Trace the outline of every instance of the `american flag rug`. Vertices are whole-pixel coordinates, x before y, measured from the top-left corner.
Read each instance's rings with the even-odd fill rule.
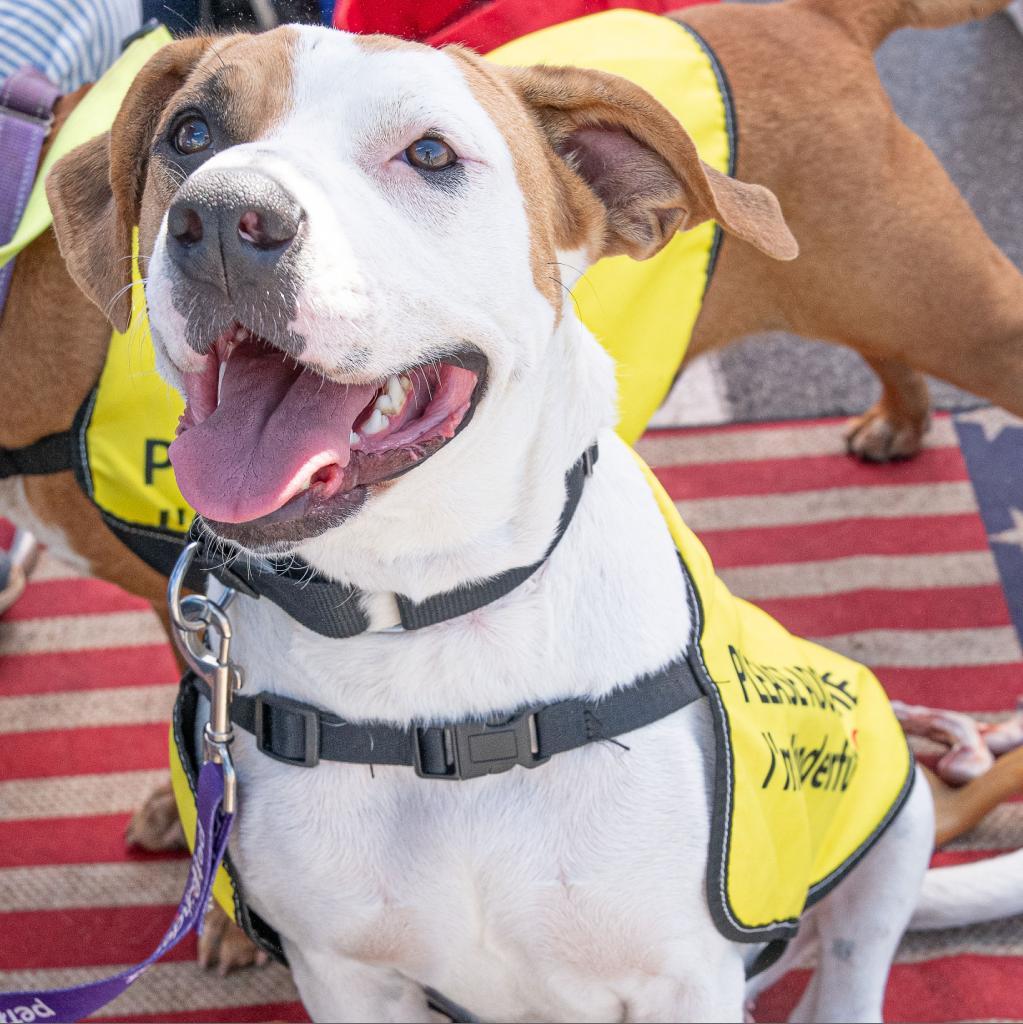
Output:
[[[1013,707],[1023,685],[1023,423],[995,409],[936,419],[924,453],[910,462],[884,466],[862,465],[844,455],[839,421],[820,421],[649,432],[639,445],[733,590],[755,601],[793,630],[873,665],[893,698],[995,717]],[[103,583],[79,578],[45,554],[24,595],[0,623],[0,990],[50,987],[92,979],[145,957],[158,942],[180,896],[186,867],[182,857],[145,855],[125,849],[122,837],[131,812],[165,775],[167,725],[175,687],[175,663],[156,618],[144,604]],[[889,985],[885,1017],[895,1021],[1023,1020],[1023,918],[954,931],[911,934],[903,942]],[[289,1021],[306,1019],[286,971],[277,965],[218,977],[194,965],[195,942],[184,942],[105,1011],[103,1019],[125,1021]],[[938,863],[956,863],[1023,846],[1023,803],[1008,803],[936,857]],[[806,978],[796,971],[759,1000],[757,1019],[782,1020]]]

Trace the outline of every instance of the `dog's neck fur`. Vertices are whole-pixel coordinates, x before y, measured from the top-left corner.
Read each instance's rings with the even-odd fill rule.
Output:
[[[402,593],[416,600],[541,559],[552,538],[565,500],[564,475],[602,430],[612,427],[616,419],[614,369],[611,360],[571,310],[565,310],[539,360],[525,371],[494,382],[465,434],[421,467],[378,495],[352,521],[303,545],[299,553],[308,563],[327,575],[356,585],[366,593]],[[383,601],[370,610],[375,627],[397,621],[392,602]]]

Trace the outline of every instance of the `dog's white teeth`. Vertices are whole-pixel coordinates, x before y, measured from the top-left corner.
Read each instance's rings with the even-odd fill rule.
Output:
[[[360,439],[360,435],[354,431],[350,431],[350,446],[354,446],[357,445]]]
[[[374,404],[374,408],[384,415],[389,416],[397,415],[404,404],[406,392],[397,375],[391,375],[387,380],[382,392],[377,398]]]
[[[381,413],[380,408],[374,408],[372,414],[362,428],[362,433],[368,436],[376,434],[385,429],[389,424],[389,418]]]
[[[399,384],[403,395],[407,395],[412,388],[412,382],[408,376],[402,375],[399,379]]]
[[[217,401],[219,405],[223,381],[226,371],[227,359],[220,361],[218,372]]]

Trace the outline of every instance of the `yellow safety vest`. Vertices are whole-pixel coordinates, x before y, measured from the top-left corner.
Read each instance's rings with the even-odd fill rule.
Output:
[[[706,550],[682,521],[675,506],[651,471],[639,461],[683,562],[694,625],[691,664],[714,717],[717,753],[706,892],[715,923],[725,937],[746,943],[791,938],[806,907],[827,893],[857,862],[893,818],[913,785],[912,756],[880,682],[869,669],[839,654],[795,636],[760,609],[732,595],[715,573]],[[195,691],[186,682],[176,705],[170,754],[174,790],[186,836],[194,836],[199,741]],[[220,904],[265,948],[279,955],[274,931],[247,908],[238,879],[228,857],[213,889]]]
[[[195,515],[179,492],[167,454],[182,408],[181,398],[157,376],[145,312],[145,297],[135,266],[132,326],[126,334],[114,332],[99,383],[80,411],[74,426],[73,462],[77,477],[111,529],[142,558],[167,574]],[[589,269],[572,292],[582,319],[617,361],[621,435],[631,443],[638,437],[672,385],[686,351],[716,256],[721,230],[709,222],[674,238],[658,256],[639,264],[626,257],[610,258]],[[686,125],[705,161],[726,174],[733,169],[732,112],[723,76],[710,51],[692,31],[657,15],[629,10],[612,10],[546,29],[509,43],[490,54],[491,59],[507,64],[553,63],[594,67],[628,77],[651,92]],[[161,28],[134,42],[80,103],[54,140],[23,220],[10,244],[0,248],[0,266],[52,224],[42,181],[58,157],[111,127],[120,103],[141,67],[171,36]]]

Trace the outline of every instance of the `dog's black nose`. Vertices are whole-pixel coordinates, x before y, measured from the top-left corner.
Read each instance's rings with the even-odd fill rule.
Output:
[[[297,200],[275,179],[256,170],[226,170],[194,176],[182,186],[168,212],[168,251],[173,262],[189,279],[211,285],[238,300],[244,300],[252,290],[265,292],[281,285],[282,257],[296,250],[305,213]]]

